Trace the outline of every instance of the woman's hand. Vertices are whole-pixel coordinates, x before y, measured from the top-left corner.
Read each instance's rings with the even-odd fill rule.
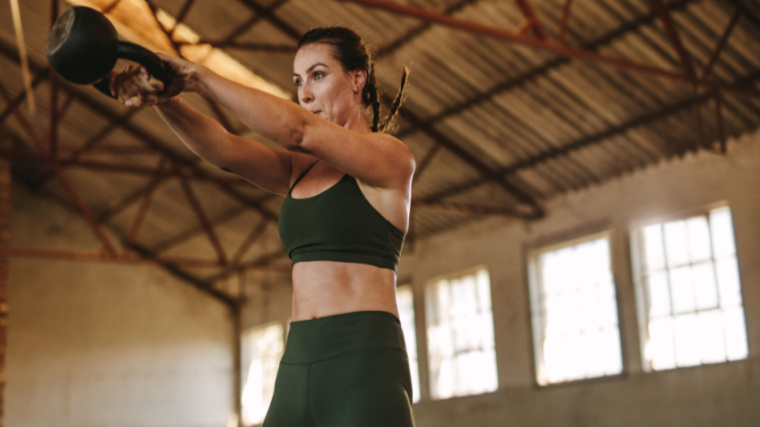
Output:
[[[191,62],[164,54],[158,53],[159,58],[166,64],[167,71],[171,78],[168,85],[151,76],[143,66],[128,65],[122,72],[112,72],[109,78],[109,85],[112,95],[116,96],[126,107],[139,107],[145,105],[154,105],[167,100],[185,91],[194,91],[193,84],[198,80],[194,78],[200,66]]]
[[[164,83],[151,77],[145,68],[140,66],[129,65],[122,72],[112,72],[109,77],[109,86],[112,95],[116,96],[121,103],[128,107],[139,107],[145,105],[155,105],[160,101],[159,92],[164,91]]]

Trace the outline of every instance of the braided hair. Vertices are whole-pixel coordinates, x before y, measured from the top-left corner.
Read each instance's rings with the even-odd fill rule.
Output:
[[[398,93],[385,120],[380,124],[380,99],[381,93],[376,82],[373,59],[368,47],[357,33],[346,27],[322,27],[313,29],[305,33],[299,41],[298,48],[313,43],[324,43],[332,46],[333,55],[346,71],[352,71],[362,69],[367,71],[367,78],[362,93],[362,100],[363,104],[371,114],[371,128],[373,132],[392,132],[394,125],[395,119],[402,103],[405,88],[409,71],[408,67],[404,67]]]

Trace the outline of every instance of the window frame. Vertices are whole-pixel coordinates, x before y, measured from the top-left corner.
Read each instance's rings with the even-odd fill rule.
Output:
[[[662,227],[666,223],[678,221],[686,221],[693,218],[703,216],[709,218],[712,211],[728,207],[731,218],[731,228],[734,239],[734,255],[736,259],[737,273],[739,281],[741,300],[741,305],[744,315],[744,325],[748,351],[747,358],[751,357],[745,307],[744,289],[741,278],[741,266],[738,246],[736,242],[737,236],[734,218],[734,212],[727,200],[722,200],[717,202],[706,204],[700,207],[654,216],[630,223],[627,231],[629,238],[627,248],[630,254],[632,284],[635,297],[636,309],[636,323],[638,327],[638,335],[639,355],[643,372],[652,374],[677,370],[697,368],[705,366],[729,363],[746,359],[733,360],[727,359],[721,362],[710,362],[687,366],[676,366],[665,369],[655,369],[647,358],[646,351],[646,345],[649,338],[649,308],[648,295],[643,278],[645,261],[644,260],[643,240],[639,231],[649,226],[658,225]],[[713,242],[710,234],[711,258],[713,268],[715,264],[715,259],[712,253]],[[723,305],[719,304],[717,308],[722,309]],[[675,318],[675,314],[671,314],[670,318]],[[664,271],[669,272],[668,267]],[[700,310],[696,310],[692,313],[696,313]]]

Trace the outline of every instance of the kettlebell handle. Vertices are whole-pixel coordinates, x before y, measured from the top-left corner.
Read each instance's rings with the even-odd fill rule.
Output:
[[[171,71],[166,63],[162,60],[153,52],[137,44],[123,41],[118,41],[115,47],[117,57],[138,63],[146,68],[152,77],[156,78],[164,83],[164,92],[171,82]],[[109,82],[109,77],[107,74],[104,78],[93,84],[98,90],[110,97],[117,98],[110,93]]]

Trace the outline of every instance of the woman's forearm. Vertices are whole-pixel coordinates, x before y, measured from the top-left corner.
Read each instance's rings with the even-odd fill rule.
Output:
[[[221,167],[225,166],[228,154],[227,141],[228,132],[217,122],[194,109],[179,98],[176,97],[156,105],[158,113],[187,147],[198,156],[211,163]]]
[[[280,98],[260,90],[245,86],[225,78],[204,67],[198,67],[190,78],[192,82],[190,86],[191,90],[213,100],[226,108],[236,115],[248,128],[264,136],[285,148],[291,150],[298,150],[307,123],[311,116],[309,112],[293,102]]]

